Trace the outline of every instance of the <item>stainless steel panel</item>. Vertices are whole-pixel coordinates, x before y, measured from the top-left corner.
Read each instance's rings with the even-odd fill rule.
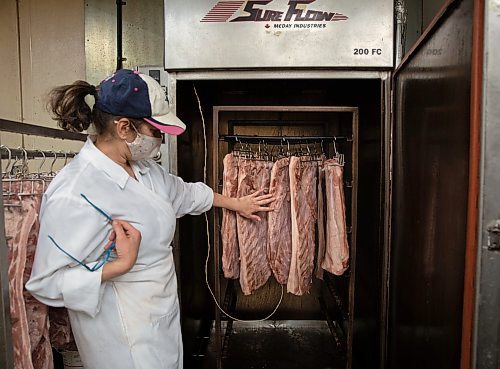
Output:
[[[498,41],[500,36],[500,0],[495,0],[485,1],[484,70],[483,106],[482,161],[481,165],[482,181],[480,199],[479,240],[478,265],[475,337],[474,341],[475,347],[473,368],[482,369],[496,369],[500,367],[500,252],[487,250],[488,233],[486,229],[489,222],[494,219],[498,219],[500,215],[500,199],[499,195],[500,181],[500,162],[499,158],[500,146],[500,105],[498,101],[500,94],[500,68],[498,64],[500,57],[500,46]]]
[[[299,80],[308,79],[380,79],[386,78],[389,72],[384,71],[338,70],[278,70],[274,71],[266,70],[238,70],[224,71],[212,70],[210,71],[182,71],[169,73],[169,79],[173,81],[176,80],[263,80],[274,80],[295,79]],[[173,92],[172,88],[168,91]]]
[[[470,95],[472,28],[472,0],[462,0],[456,8],[450,9],[408,61],[399,71],[395,79],[394,177],[389,326],[389,357],[387,367],[393,369],[449,368],[454,369],[460,366],[465,255],[466,242],[470,120]]]
[[[185,69],[218,68],[310,67],[393,67],[393,0],[356,1],[344,0],[331,1],[325,0],[262,0],[258,1],[198,0],[165,0],[165,66],[167,70]],[[321,20],[326,16],[331,21]],[[318,20],[303,20],[307,17]],[[267,20],[271,15],[273,20]]]

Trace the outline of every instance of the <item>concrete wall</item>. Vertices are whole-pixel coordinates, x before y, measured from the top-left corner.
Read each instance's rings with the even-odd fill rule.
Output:
[[[123,55],[126,59],[123,63],[123,68],[131,69],[141,65],[163,65],[164,55],[164,21],[163,0],[127,0],[122,9],[122,35]],[[116,47],[116,6],[115,1],[91,0],[85,0],[85,49],[87,69],[87,79],[90,83],[97,84],[116,69],[117,62]]]
[[[116,2],[111,0],[1,0],[0,23],[0,67],[2,71],[2,82],[0,86],[0,118],[56,128],[56,124],[51,118],[46,108],[47,94],[54,86],[71,83],[80,79],[96,84],[116,69]],[[163,65],[164,31],[163,0],[129,0],[123,8],[123,56],[127,59],[123,64],[123,68],[133,68],[139,65]],[[0,132],[0,144],[13,148],[22,147],[29,149],[78,151],[82,144],[64,140],[48,139],[32,136]]]
[[[76,80],[85,78],[84,15],[84,0],[67,1],[61,0],[2,0],[0,15],[0,67],[2,71],[2,82],[0,86],[0,118],[56,128],[56,124],[46,110],[47,92],[56,85],[71,83]],[[47,139],[32,136],[0,132],[0,144],[15,148],[20,146],[30,149],[55,150],[78,150],[82,144],[64,140]]]

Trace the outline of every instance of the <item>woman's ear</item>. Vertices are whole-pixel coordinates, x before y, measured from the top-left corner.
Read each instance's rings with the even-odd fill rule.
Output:
[[[116,134],[119,138],[124,140],[130,137],[130,132],[132,131],[131,126],[131,122],[126,118],[122,118],[114,121],[115,125]]]

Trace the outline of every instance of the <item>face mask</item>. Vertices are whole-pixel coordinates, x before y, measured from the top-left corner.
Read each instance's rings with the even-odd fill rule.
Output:
[[[135,127],[131,125],[135,131],[136,131],[137,135],[133,142],[129,143],[130,142],[125,141],[128,146],[131,153],[131,160],[136,161],[148,159],[151,159],[158,155],[161,146],[162,140],[161,138],[153,137],[139,133]]]

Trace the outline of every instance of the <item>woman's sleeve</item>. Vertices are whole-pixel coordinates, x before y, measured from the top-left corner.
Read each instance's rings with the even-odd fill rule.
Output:
[[[25,287],[36,299],[49,306],[64,307],[69,309],[86,313],[93,317],[99,312],[101,299],[105,285],[101,280],[102,269],[92,272],[78,264],[56,247],[49,237],[50,236],[56,241],[58,245],[71,255],[91,267],[97,263],[111,230],[111,225],[87,203],[82,199],[56,195],[43,202],[40,213],[40,228],[33,268],[31,276]]]
[[[168,194],[175,212],[177,218],[181,217],[187,214],[194,215],[198,215],[209,210],[213,205],[214,194],[212,189],[202,182],[190,183],[185,182],[179,177],[166,173],[164,173]]]

